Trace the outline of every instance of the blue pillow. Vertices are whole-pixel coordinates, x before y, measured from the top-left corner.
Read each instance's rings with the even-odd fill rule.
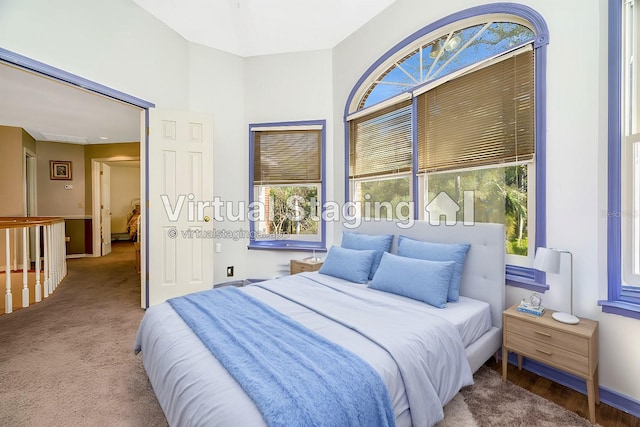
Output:
[[[368,286],[371,288],[400,295],[424,302],[438,308],[443,308],[447,306],[447,297],[451,278],[455,263],[451,261],[447,262],[442,262],[423,260],[398,256],[388,253],[384,253],[379,267],[373,279]]]
[[[348,249],[336,246],[332,246],[323,264],[319,270],[320,273],[348,280],[357,283],[367,283],[372,264],[376,254],[375,250],[356,250]]]
[[[459,291],[461,282],[463,267],[470,244],[456,244],[436,243],[420,241],[403,236],[399,236],[398,247],[398,255],[406,257],[434,261],[454,261],[455,263],[448,294],[448,301],[455,302],[459,300]]]
[[[344,248],[359,250],[376,250],[376,256],[372,265],[368,278],[372,279],[378,267],[382,255],[390,250],[393,239],[393,234],[381,235],[371,235],[345,231],[343,233],[341,245]]]

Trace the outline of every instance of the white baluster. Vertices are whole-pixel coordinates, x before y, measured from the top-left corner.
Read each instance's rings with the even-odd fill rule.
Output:
[[[43,229],[43,239],[44,261],[43,271],[44,275],[44,297],[47,298],[50,293],[50,285],[49,268],[50,260],[49,239],[48,232],[50,225],[45,225]]]
[[[62,236],[60,234],[60,223],[57,223],[55,228],[56,230],[56,241],[55,239],[56,247],[56,280],[55,284],[57,288],[61,281],[61,243],[64,243]]]
[[[29,299],[28,276],[28,249],[29,245],[28,234],[28,227],[24,226],[23,229],[23,277],[22,300],[22,307],[29,307]]]
[[[42,299],[42,286],[40,280],[40,226],[36,224],[35,229],[35,281],[36,279],[35,286],[35,302],[40,302]]]
[[[52,253],[53,265],[53,270],[52,275],[54,279],[52,283],[54,291],[56,289],[59,283],[59,232],[58,228],[59,228],[57,223],[55,223],[52,228],[52,235],[53,235],[52,239],[53,249]]]
[[[52,293],[55,289],[57,284],[56,279],[55,271],[56,261],[56,251],[55,228],[55,224],[51,224],[49,235],[50,259],[49,269],[50,271],[49,275],[50,277],[50,289]]]
[[[55,241],[56,247],[55,251],[56,255],[55,274],[56,278],[55,285],[57,289],[57,287],[61,281],[61,242],[64,243],[61,235],[60,234],[60,223],[56,223],[55,228],[56,239]]]
[[[12,313],[12,304],[11,281],[11,256],[10,233],[10,229],[6,228],[6,240],[5,245],[6,255],[5,264],[6,276],[5,280],[6,284],[5,305],[5,313]]]
[[[63,260],[62,278],[66,277],[67,273],[67,263],[66,242],[66,222],[62,222],[62,226],[63,244],[62,242],[63,253],[62,262]]]
[[[17,271],[17,238],[16,233],[17,229],[13,228],[12,230],[13,234],[13,256],[12,269],[13,271]]]

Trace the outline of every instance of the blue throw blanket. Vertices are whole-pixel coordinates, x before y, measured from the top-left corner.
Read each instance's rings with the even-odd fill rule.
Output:
[[[229,287],[192,294],[168,300],[170,304],[255,403],[269,426],[395,426],[395,418],[386,387],[377,372],[366,362],[354,354],[315,333],[263,303],[233,287]]]

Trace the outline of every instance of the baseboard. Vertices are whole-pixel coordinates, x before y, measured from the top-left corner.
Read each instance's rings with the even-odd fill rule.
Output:
[[[67,254],[66,257],[67,259],[71,259],[89,257],[93,257],[93,255],[91,254]]]
[[[586,395],[586,381],[580,378],[548,366],[536,361],[523,357],[523,368],[529,371],[570,388],[581,393]],[[620,410],[636,417],[640,418],[640,402],[634,399],[604,387],[600,386],[599,391],[600,401]],[[509,352],[508,362],[513,365],[518,366],[516,353]],[[499,355],[503,354],[500,350]]]

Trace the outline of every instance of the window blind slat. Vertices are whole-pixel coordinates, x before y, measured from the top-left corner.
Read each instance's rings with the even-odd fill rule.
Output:
[[[534,128],[534,76],[533,51],[528,51],[443,84],[418,96],[418,172],[429,172],[474,167],[533,159],[535,141]]]
[[[257,131],[254,135],[254,184],[261,185],[268,184],[313,183],[321,182],[321,130],[294,130],[292,131]]]
[[[411,101],[405,101],[350,121],[350,178],[355,178],[367,176],[388,174],[411,170],[412,161],[411,124]]]

